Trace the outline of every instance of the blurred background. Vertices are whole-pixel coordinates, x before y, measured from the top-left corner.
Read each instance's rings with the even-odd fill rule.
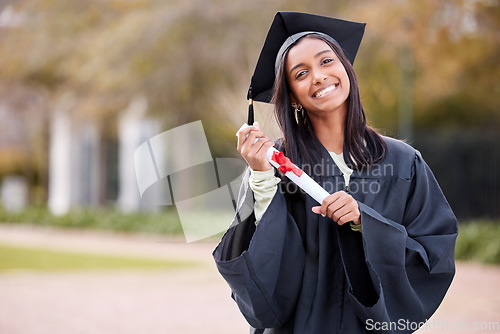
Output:
[[[90,231],[155,236],[156,240],[178,240],[182,233],[175,207],[162,207],[154,203],[154,193],[140,197],[133,167],[133,152],[145,140],[162,132],[201,119],[213,157],[238,157],[234,134],[246,119],[248,85],[262,45],[275,12],[281,10],[302,11],[367,23],[365,35],[354,66],[360,86],[362,100],[370,124],[384,134],[405,140],[419,150],[433,171],[460,222],[461,232],[457,245],[457,258],[484,263],[500,263],[500,74],[500,3],[495,0],[340,0],[336,1],[262,0],[180,0],[0,0],[0,164],[2,243],[17,245],[0,253],[4,265],[0,279],[15,269],[37,270],[39,264],[21,264],[27,258],[33,259],[40,249],[28,254],[23,247],[36,245],[46,248],[71,237],[57,234]],[[257,120],[278,138],[269,106],[257,103]],[[215,244],[210,240],[196,246],[204,254]],[[60,239],[46,238],[48,231],[63,227],[73,227],[55,232]],[[124,268],[137,268],[137,264],[125,260]],[[500,302],[496,299],[493,309],[500,313]],[[21,289],[12,279],[12,292]],[[5,301],[0,311],[12,306]],[[96,247],[91,243],[79,250]],[[92,331],[83,325],[81,332]],[[72,266],[55,261],[64,268]],[[80,263],[75,258],[67,263]]]

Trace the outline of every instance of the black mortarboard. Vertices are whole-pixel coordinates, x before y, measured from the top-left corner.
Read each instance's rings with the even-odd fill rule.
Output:
[[[250,102],[248,120],[248,124],[253,124],[253,100],[270,103],[273,93],[273,87],[275,79],[275,67],[278,55],[279,54],[280,59],[285,50],[299,39],[304,36],[311,33],[318,33],[329,36],[336,44],[340,45],[351,64],[353,63],[364,33],[365,23],[359,23],[310,14],[294,12],[278,12],[275,16],[266,38],[265,42],[260,54],[251,82],[248,94],[248,98]]]

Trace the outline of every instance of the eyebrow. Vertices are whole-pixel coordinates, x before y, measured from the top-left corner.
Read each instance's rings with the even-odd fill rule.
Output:
[[[326,53],[334,52],[330,49],[328,49],[326,50],[321,51],[314,56],[314,58],[317,58],[322,55]],[[304,65],[304,63],[300,63],[296,65],[289,71],[290,74],[297,68]]]

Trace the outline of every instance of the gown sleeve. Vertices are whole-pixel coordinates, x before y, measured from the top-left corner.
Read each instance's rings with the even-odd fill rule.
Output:
[[[416,330],[415,326],[424,322],[432,315],[442,301],[455,273],[454,258],[454,246],[458,231],[456,219],[431,171],[418,152],[416,152],[407,194],[401,193],[401,198],[406,199],[406,205],[401,223],[392,221],[365,204],[358,202],[361,215],[362,233],[355,233],[346,228],[339,228],[339,237],[342,255],[349,286],[348,295],[357,315],[369,330],[379,333],[409,333]],[[361,254],[353,255],[352,249],[361,249]],[[366,265],[359,265],[360,257]],[[401,204],[385,203],[389,206]]]
[[[273,169],[266,171],[255,171],[251,170],[251,174],[249,180],[249,185],[253,192],[255,200],[254,203],[254,213],[256,221],[256,226],[266,211],[274,196],[277,190],[277,186],[281,180],[281,179],[275,176],[273,167]]]
[[[301,236],[293,217],[288,213],[284,195],[278,190],[257,226],[255,226],[255,217],[251,208],[253,201],[253,195],[248,186],[248,172],[243,179],[238,201],[238,212],[231,226],[222,238],[213,254],[218,270],[227,282],[231,289],[233,298],[236,302],[240,310],[250,325],[255,328],[274,328],[283,326],[290,318],[295,308],[296,301],[300,290],[302,274],[305,260],[305,254]]]

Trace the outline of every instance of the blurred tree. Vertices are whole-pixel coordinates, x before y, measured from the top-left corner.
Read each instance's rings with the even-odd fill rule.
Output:
[[[401,83],[398,78],[398,58],[402,48],[409,47],[415,59],[414,94],[415,126],[422,128],[473,128],[493,129],[500,124],[500,83],[498,79],[500,72],[499,54],[500,50],[500,3],[496,1],[480,0],[407,1],[393,0],[382,0],[359,4],[355,11],[355,18],[368,22],[366,36],[357,65],[366,106],[375,125],[386,128],[390,132],[397,133],[397,96]]]
[[[78,102],[73,112],[79,117],[89,117],[101,120],[115,117],[136,94],[147,96],[152,114],[159,115],[171,127],[201,118],[208,123],[206,128],[233,135],[233,123],[220,122],[231,107],[219,109],[216,95],[236,93],[244,101],[250,76],[271,18],[286,3],[289,10],[304,10],[333,13],[348,2],[342,1],[335,5],[325,2],[305,6],[301,1],[276,1],[272,3],[261,0],[252,2],[219,0],[209,2],[192,0],[182,2],[150,0],[120,1],[91,0],[83,2],[75,0],[12,1],[14,9],[26,17],[22,25],[9,31],[0,49],[2,64],[0,73],[5,80],[15,80],[27,85],[34,85],[48,92],[54,102],[68,90],[77,95]],[[243,106],[239,123],[245,119]],[[231,124],[231,130],[225,130]]]
[[[25,18],[22,25],[9,29],[1,29],[0,74],[3,82],[11,80],[40,87],[49,92],[53,99],[69,89],[79,97],[78,114],[87,117],[105,118],[120,112],[137,92],[147,96],[154,113],[165,115],[171,125],[180,124],[208,113],[218,115],[210,104],[215,91],[241,89],[248,81],[270,18],[286,2],[242,1],[232,2],[227,0],[174,2],[154,0],[116,1],[39,0],[35,1],[12,1],[12,7]],[[287,8],[349,18],[368,22],[367,33],[356,63],[366,103],[373,110],[385,110],[373,117],[377,124],[387,121],[388,128],[394,129],[394,112],[397,107],[398,75],[397,63],[401,46],[407,44],[411,47],[416,63],[415,103],[417,124],[429,126],[451,121],[458,124],[484,126],[491,124],[491,112],[498,122],[498,100],[495,95],[500,91],[498,55],[500,51],[498,30],[500,11],[498,2],[483,0],[406,1],[396,0],[340,2],[332,6],[331,1],[305,5],[299,1],[287,2]]]
[[[239,0],[188,0],[180,2],[171,0],[4,0],[0,4],[0,88],[6,95],[22,86],[44,97],[45,107],[38,110],[51,110],[64,93],[71,92],[77,101],[72,111],[75,118],[93,120],[99,124],[105,137],[116,137],[116,118],[136,95],[147,96],[151,114],[157,116],[166,129],[191,121],[202,119],[214,156],[225,156],[234,150],[234,132],[246,118],[246,92],[257,57],[274,13],[279,10],[297,10],[367,22],[367,30],[355,66],[359,79],[363,102],[371,123],[391,134],[397,134],[400,79],[399,59],[402,48],[407,47],[414,58],[412,94],[415,126],[430,128],[471,127],[485,129],[497,127],[500,121],[499,101],[500,5],[498,1],[484,0],[430,0],[324,1],[306,2],[298,0],[253,1]],[[47,152],[40,143],[35,152]]]

